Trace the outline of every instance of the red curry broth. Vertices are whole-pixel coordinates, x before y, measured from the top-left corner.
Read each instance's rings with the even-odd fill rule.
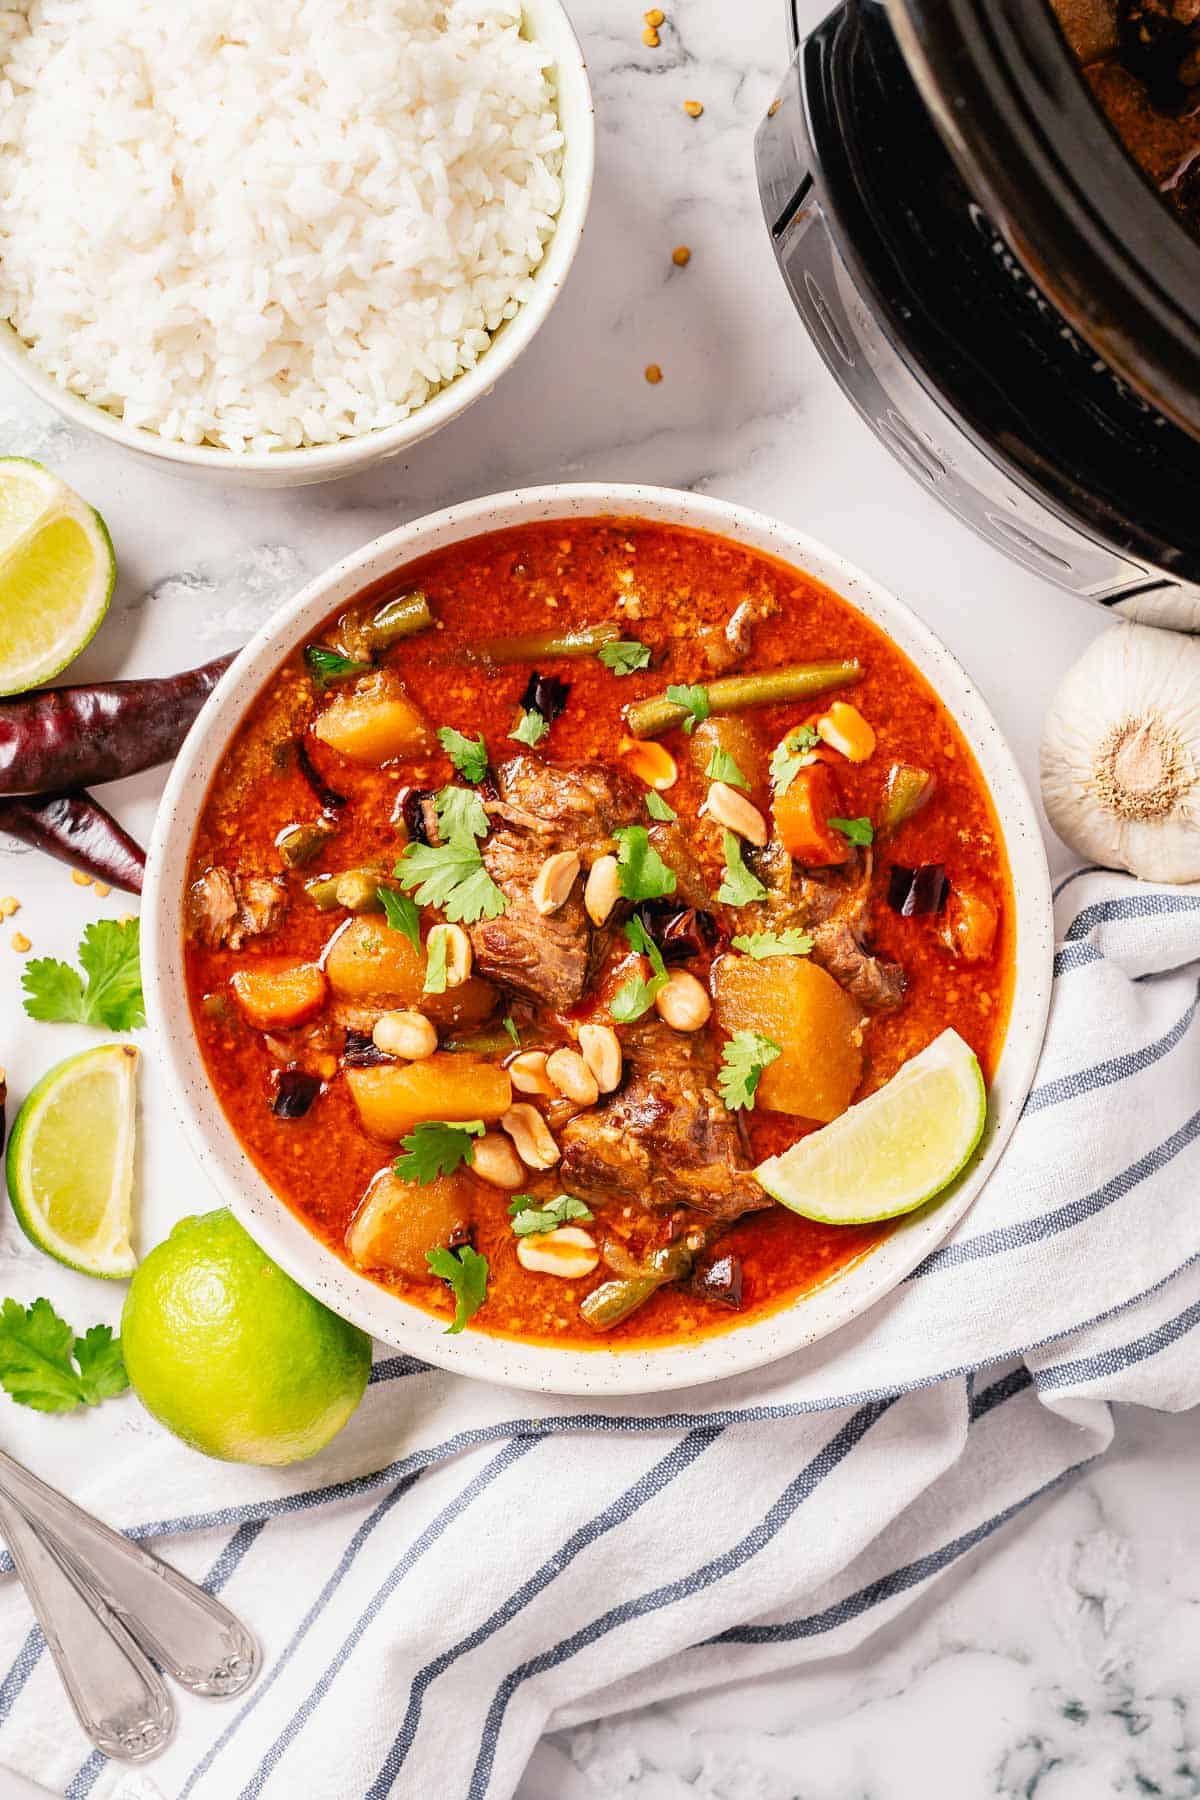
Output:
[[[397,645],[386,657],[432,724],[485,735],[493,765],[520,747],[509,742],[530,665],[492,666],[474,653],[491,636],[613,620],[654,651],[654,668],[618,678],[594,656],[538,663],[570,684],[569,704],[535,754],[567,766],[586,759],[615,760],[624,731],[622,708],[669,685],[713,679],[698,631],[723,625],[741,598],[766,595],[778,609],[755,627],[744,670],[766,670],[796,661],[858,657],[864,677],[843,693],[878,734],[873,757],[858,765],[834,757],[845,817],[879,816],[885,773],[898,760],[934,771],[935,795],[876,860],[870,919],[874,947],[907,970],[908,990],[900,1009],[869,1016],[860,1098],[950,1025],[975,1049],[990,1082],[1003,1043],[1012,976],[1012,909],[1003,843],[982,779],[961,734],[933,691],[896,647],[836,594],[792,567],[710,534],[636,521],[582,521],[528,525],[462,542],[413,564],[368,591],[375,602],[418,587],[428,595],[436,629]],[[287,873],[290,903],[281,926],[235,951],[186,942],[185,957],[194,1021],[211,1080],[233,1129],[274,1191],[337,1254],[346,1259],[345,1234],[371,1179],[397,1152],[365,1133],[333,1056],[319,1097],[304,1117],[282,1120],[270,1108],[281,1050],[219,999],[237,968],[317,960],[345,913],[320,913],[303,892],[305,869]],[[609,1274],[604,1267],[578,1282],[531,1273],[519,1264],[504,1192],[475,1182],[474,1243],[489,1261],[489,1295],[471,1328],[578,1348],[680,1341],[739,1324],[788,1303],[870,1251],[886,1227],[824,1227],[777,1208],[740,1218],[721,1238],[718,1252],[742,1259],[742,1304],[735,1313],[676,1285],[664,1288],[621,1325],[599,1337],[579,1319],[578,1301]],[[279,668],[249,709],[227,751],[205,802],[193,849],[193,876],[212,864],[257,875],[279,873],[278,833],[320,810],[295,755],[295,738],[316,715],[321,703],[298,650]],[[305,741],[321,775],[347,802],[325,865],[336,870],[400,853],[405,839],[391,817],[401,787],[436,788],[459,778],[440,749],[392,768],[362,768],[309,737]],[[886,905],[888,866],[943,862],[950,878],[984,881],[1000,904],[1001,926],[994,955],[975,966],[957,960],[940,945],[930,917],[901,918]],[[766,751],[837,696],[748,711]],[[754,1158],[779,1151],[811,1129],[795,1118],[754,1110],[746,1116]],[[682,731],[663,735],[681,771],[668,799],[683,821],[693,822],[706,788],[691,766]],[[448,1315],[453,1303],[440,1280],[373,1271],[375,1278],[431,1312]],[[719,847],[693,838],[717,887]]]

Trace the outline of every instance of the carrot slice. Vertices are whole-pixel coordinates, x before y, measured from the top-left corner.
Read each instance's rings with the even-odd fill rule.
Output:
[[[801,864],[817,867],[845,863],[850,857],[850,846],[846,838],[827,824],[829,817],[838,815],[840,802],[831,771],[825,763],[817,762],[800,768],[784,793],[776,796],[772,808],[776,831],[786,851]]]

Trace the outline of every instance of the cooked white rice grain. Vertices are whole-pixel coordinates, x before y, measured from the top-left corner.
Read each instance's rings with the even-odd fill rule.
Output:
[[[527,300],[561,203],[562,141],[546,53],[522,36],[518,0],[43,0],[0,3],[0,307],[38,364],[63,387],[125,420],[186,444],[214,443],[239,453],[329,443],[399,422],[482,355],[498,327]]]

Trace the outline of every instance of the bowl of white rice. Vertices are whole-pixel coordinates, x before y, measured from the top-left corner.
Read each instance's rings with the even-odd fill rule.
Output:
[[[0,0],[0,363],[70,420],[179,470],[266,485],[296,485],[345,475],[407,450],[487,392],[533,338],[564,282],[581,235],[591,189],[594,135],[590,88],[579,44],[559,0],[173,0]]]

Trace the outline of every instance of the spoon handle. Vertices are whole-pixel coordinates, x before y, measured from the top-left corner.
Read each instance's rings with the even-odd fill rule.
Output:
[[[247,1687],[259,1670],[259,1650],[251,1634],[222,1603],[141,1546],[126,1539],[37,1478],[8,1455],[0,1451],[0,1491],[51,1544],[76,1575],[120,1621],[157,1665],[192,1692],[207,1697],[232,1697]]]
[[[88,1738],[108,1757],[138,1763],[160,1752],[174,1729],[174,1709],[164,1685],[136,1643],[102,1601],[87,1592],[64,1557],[36,1531],[7,1496],[0,1496],[0,1525],[18,1573],[49,1646],[77,1718]]]

